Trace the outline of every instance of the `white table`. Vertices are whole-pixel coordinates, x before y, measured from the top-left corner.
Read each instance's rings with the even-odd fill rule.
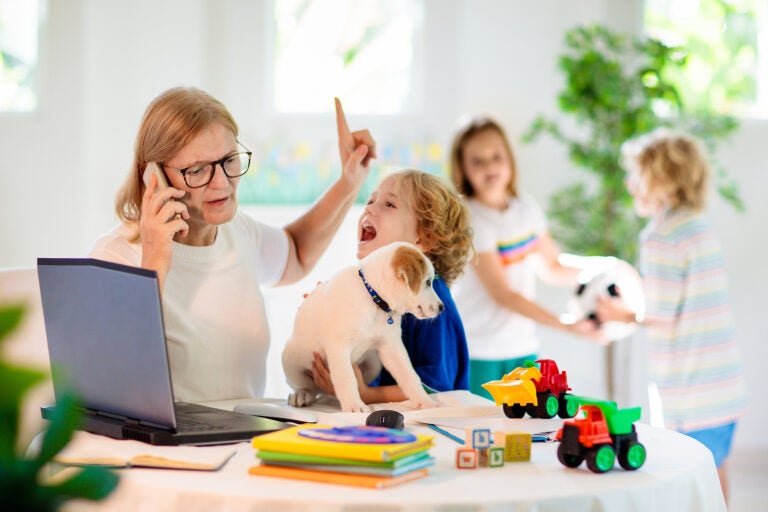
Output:
[[[568,511],[652,511],[701,512],[726,510],[712,456],[706,448],[695,440],[675,432],[638,424],[639,439],[646,447],[648,454],[645,464],[637,471],[624,471],[618,465],[606,474],[593,474],[584,465],[573,470],[562,466],[556,458],[557,443],[533,443],[531,462],[506,463],[503,468],[457,469],[454,462],[457,443],[421,425],[408,423],[407,431],[435,434],[435,446],[430,450],[437,460],[428,477],[385,490],[378,490],[248,475],[248,468],[256,463],[255,451],[248,442],[237,445],[237,453],[219,473],[142,469],[122,470],[119,487],[107,500],[99,503],[80,502],[67,506],[66,510],[140,511],[148,510],[179,511],[371,511]],[[355,415],[327,413],[328,408],[319,408],[317,414],[321,422],[342,425],[351,423]],[[541,422],[546,420],[506,420],[500,412],[493,422],[516,421]]]

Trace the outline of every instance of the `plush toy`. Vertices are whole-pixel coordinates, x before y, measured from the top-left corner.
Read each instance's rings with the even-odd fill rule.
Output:
[[[620,296],[629,309],[639,318],[643,316],[645,311],[645,303],[641,278],[635,269],[625,261],[612,257],[600,258],[601,264],[585,270],[579,275],[579,284],[569,301],[568,308],[569,316],[577,320],[586,318],[598,322],[595,313],[597,297]],[[632,334],[636,329],[637,323],[606,322],[600,326],[609,340],[614,341],[624,338]]]

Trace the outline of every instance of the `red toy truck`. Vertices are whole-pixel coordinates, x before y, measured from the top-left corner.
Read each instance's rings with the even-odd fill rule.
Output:
[[[526,412],[533,418],[551,418],[558,414],[561,418],[572,418],[578,410],[578,403],[572,400],[572,395],[566,393],[571,389],[568,385],[566,371],[560,372],[555,361],[550,359],[541,359],[536,361],[540,367],[531,362],[526,362],[526,367],[519,367],[507,374],[500,380],[487,382],[482,386],[490,392],[497,405],[502,405],[505,415],[510,418],[522,418]]]
[[[646,457],[646,449],[638,440],[634,422],[640,418],[641,408],[637,407],[619,410],[614,402],[594,400],[582,397],[571,397],[574,401],[580,403],[584,417],[566,421],[557,434],[557,438],[560,442],[557,453],[559,461],[564,465],[571,468],[578,467],[586,458],[588,468],[595,473],[603,473],[613,468],[617,453],[620,466],[626,470],[636,470],[644,464]]]

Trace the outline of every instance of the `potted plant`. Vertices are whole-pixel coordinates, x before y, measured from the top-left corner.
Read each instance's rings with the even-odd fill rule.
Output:
[[[553,235],[566,250],[582,255],[614,255],[632,263],[636,258],[637,237],[642,224],[631,209],[631,199],[623,183],[625,173],[620,164],[620,148],[624,141],[662,126],[684,130],[698,137],[711,152],[717,142],[737,130],[737,122],[732,117],[705,110],[690,111],[673,82],[667,78],[673,69],[685,66],[687,51],[679,46],[667,46],[656,39],[631,37],[615,33],[601,26],[576,27],[566,33],[565,41],[568,51],[559,58],[559,65],[565,76],[565,86],[559,95],[559,108],[568,118],[569,130],[564,129],[559,122],[539,116],[524,136],[525,143],[533,141],[543,134],[548,134],[567,147],[570,160],[579,167],[591,172],[594,179],[565,187],[552,196],[548,210]],[[719,194],[738,209],[743,208],[735,183],[729,180],[723,168],[716,168]]]
[[[65,501],[78,498],[93,500],[103,499],[116,487],[118,478],[115,473],[99,467],[84,467],[67,479],[46,479],[44,468],[70,440],[81,419],[78,412],[76,400],[70,395],[59,398],[49,427],[43,436],[37,454],[28,457],[18,452],[17,441],[22,402],[27,391],[46,378],[45,372],[13,365],[3,359],[0,351],[0,430],[0,502],[17,511],[52,511],[58,509]],[[0,344],[21,321],[24,311],[23,306],[0,306]]]

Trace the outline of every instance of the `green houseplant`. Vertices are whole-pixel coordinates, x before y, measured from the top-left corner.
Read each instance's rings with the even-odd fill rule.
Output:
[[[18,453],[17,441],[22,403],[25,394],[47,376],[41,371],[13,365],[5,361],[0,351],[0,431],[0,502],[16,511],[54,511],[67,500],[79,498],[97,500],[106,497],[117,485],[117,475],[102,468],[85,467],[66,479],[58,479],[54,482],[46,482],[44,467],[70,440],[81,419],[78,413],[76,400],[71,396],[61,397],[36,455],[28,457]],[[22,306],[0,306],[0,344],[20,322],[25,311]]]
[[[667,46],[655,39],[635,38],[615,33],[601,26],[576,27],[565,34],[567,52],[559,58],[559,65],[565,76],[565,86],[559,95],[559,110],[568,117],[569,130],[564,129],[558,122],[539,115],[524,136],[524,142],[532,142],[545,133],[567,147],[570,160],[579,167],[591,172],[594,179],[587,183],[580,182],[557,191],[551,198],[548,210],[553,236],[570,252],[587,255],[614,255],[631,262],[635,261],[637,240],[641,222],[633,213],[631,199],[623,184],[624,172],[620,165],[620,148],[624,141],[660,126],[666,126],[687,131],[701,139],[709,150],[714,150],[716,143],[736,130],[737,122],[731,117],[700,109],[695,111],[688,109],[675,84],[667,78],[671,70],[685,65],[687,54],[685,48]],[[743,208],[735,183],[728,179],[723,169],[716,168],[719,194],[738,209]]]

